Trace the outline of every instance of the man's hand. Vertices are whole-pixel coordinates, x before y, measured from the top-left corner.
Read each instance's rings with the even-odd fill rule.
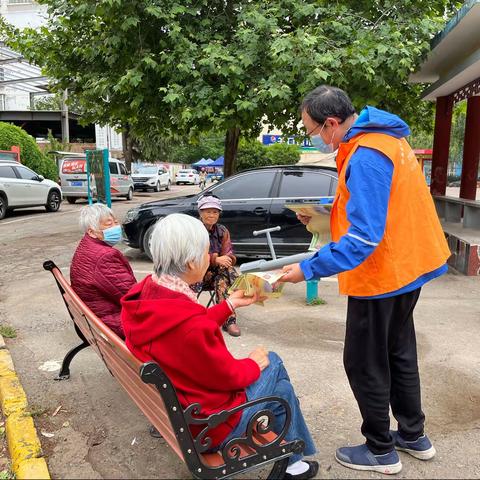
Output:
[[[279,282],[298,283],[305,280],[303,272],[301,269],[299,263],[285,266],[282,270],[285,274],[277,281]]]
[[[228,299],[234,308],[242,307],[247,306],[259,301],[263,301],[267,299],[267,297],[260,297],[256,291],[253,296],[244,296],[245,290],[237,290],[230,295]]]
[[[227,255],[223,255],[225,256],[220,256],[216,258],[216,264],[220,266],[222,266],[228,268],[232,266],[232,259]]]
[[[269,362],[268,353],[263,346],[260,346],[256,348],[249,354],[249,357],[257,363],[261,371],[262,371],[267,367],[269,366]]]
[[[297,218],[302,224],[307,225],[310,221],[312,217],[310,216],[304,215],[297,213],[296,214]]]

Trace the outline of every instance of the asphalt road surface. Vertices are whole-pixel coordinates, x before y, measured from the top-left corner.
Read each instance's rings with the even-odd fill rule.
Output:
[[[79,342],[52,277],[41,268],[44,260],[52,258],[68,278],[70,261],[81,235],[77,223],[80,204],[70,205],[65,202],[58,213],[46,213],[40,208],[15,212],[0,222],[0,323],[11,325],[17,331],[17,338],[6,340],[31,406],[50,470],[53,478],[189,478],[188,471],[162,439],[152,439],[148,433],[148,422],[111,376],[93,351],[85,349],[72,362],[70,380],[58,382],[53,381],[65,353]],[[424,463],[402,454],[403,470],[396,478],[480,478],[480,278],[449,274],[425,286],[416,312],[417,335],[427,429],[439,453],[433,461]],[[281,354],[300,399],[305,416],[317,445],[321,469],[317,478],[380,478],[379,474],[356,472],[340,466],[333,459],[335,448],[364,441],[360,433],[360,416],[343,370],[342,357],[346,301],[337,295],[336,279],[320,282],[320,294],[328,303],[322,306],[305,307],[305,285],[287,286],[283,297],[266,305],[243,308],[238,316],[243,335],[235,339],[227,336],[226,341],[236,356],[246,356],[254,346],[261,344]],[[198,191],[198,187],[173,187],[171,192],[137,193],[132,201],[114,200],[113,209],[120,218],[134,205],[159,198]],[[138,281],[151,272],[152,263],[142,254],[123,245],[119,248],[128,256]]]

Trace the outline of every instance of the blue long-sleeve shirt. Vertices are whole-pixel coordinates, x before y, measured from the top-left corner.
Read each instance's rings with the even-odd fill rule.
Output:
[[[346,206],[346,213],[350,226],[346,234],[341,237],[338,242],[332,242],[324,246],[310,259],[303,261],[300,265],[306,280],[317,279],[353,269],[365,261],[374,251],[384,236],[394,166],[391,160],[378,150],[360,146],[352,156],[346,170],[346,185],[351,195]],[[362,131],[386,133],[399,138],[409,134],[408,126],[398,117],[367,106],[345,137],[345,141]],[[428,281],[445,273],[448,268],[446,264],[441,267],[418,278],[413,282],[395,291],[372,297],[359,297],[373,299],[394,296],[409,292],[419,288]]]

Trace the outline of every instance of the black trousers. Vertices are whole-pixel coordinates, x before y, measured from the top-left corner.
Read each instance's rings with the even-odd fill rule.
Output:
[[[420,380],[418,371],[416,341],[413,317],[413,312],[420,294],[420,288],[412,292],[393,297],[381,299],[365,300],[348,297],[348,304],[346,334],[344,352],[344,366],[352,390],[359,406],[363,421],[361,430],[371,451],[375,454],[385,454],[393,449],[393,441],[389,433],[390,422],[389,415],[389,405],[398,423],[398,431],[404,440],[415,440],[423,434],[425,418],[421,408]]]

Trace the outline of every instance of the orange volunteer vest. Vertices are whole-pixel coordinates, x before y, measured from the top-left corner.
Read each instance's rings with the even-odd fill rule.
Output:
[[[406,140],[379,133],[369,133],[359,135],[340,145],[336,160],[339,174],[338,185],[331,214],[330,225],[333,242],[338,242],[341,236],[346,234],[350,225],[347,219],[346,208],[350,195],[346,185],[345,175],[350,159],[358,147],[362,146],[380,151],[392,161],[394,166],[385,230],[383,238],[372,254],[364,262],[354,269],[339,274],[339,290],[341,294],[352,296],[376,296],[395,291],[411,283],[421,276],[442,266],[451,255],[429,191],[419,164],[411,148]]]

